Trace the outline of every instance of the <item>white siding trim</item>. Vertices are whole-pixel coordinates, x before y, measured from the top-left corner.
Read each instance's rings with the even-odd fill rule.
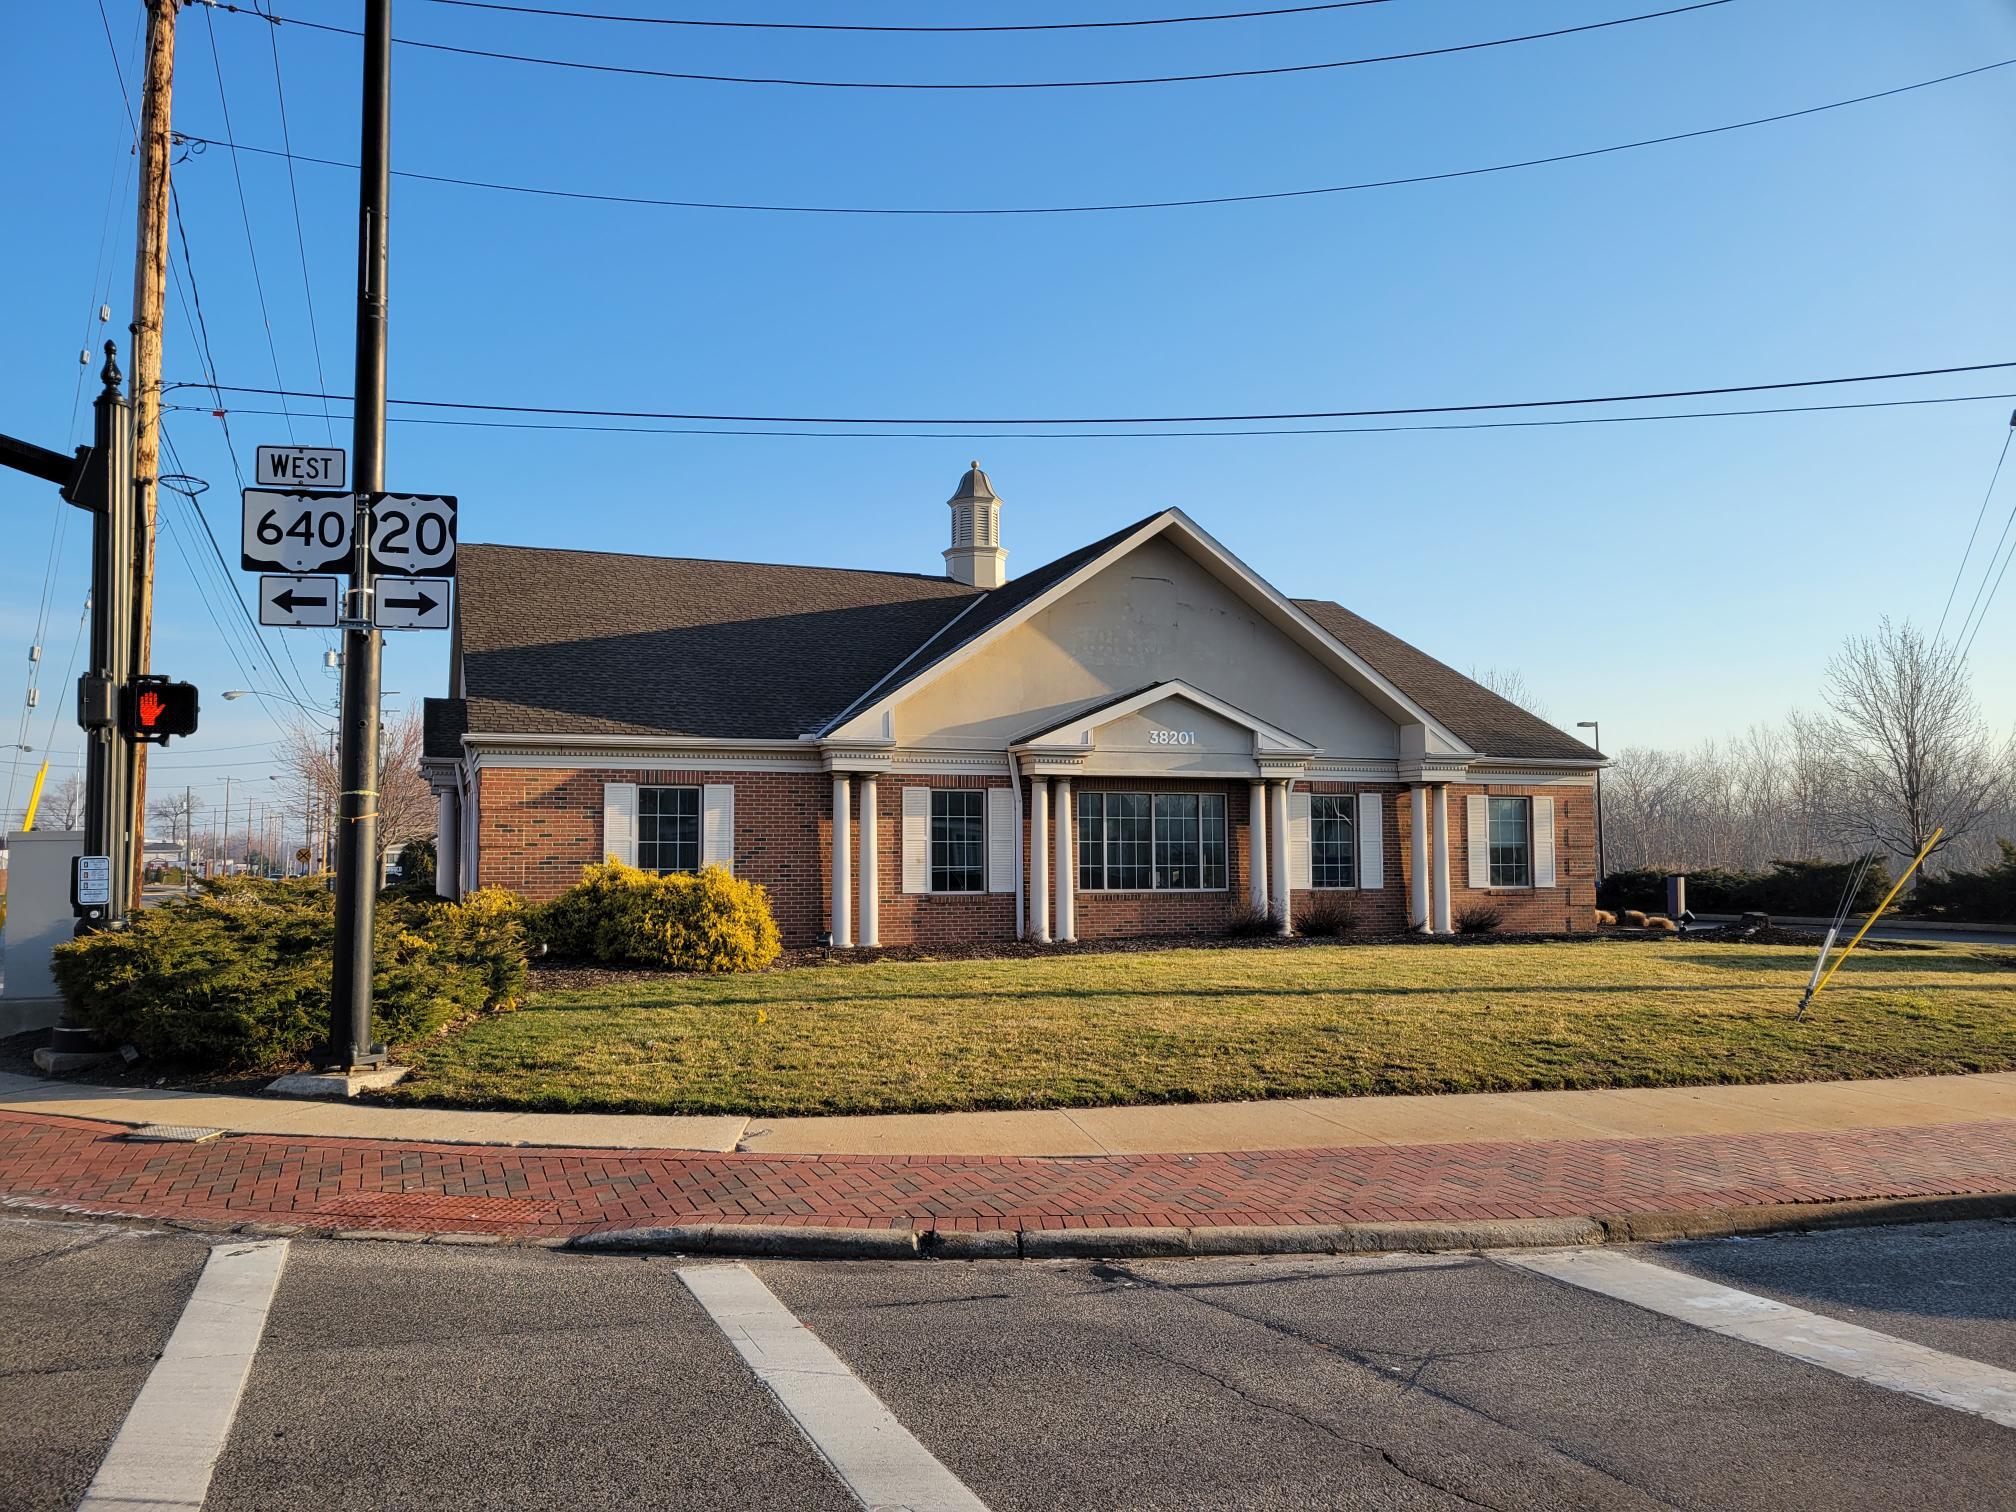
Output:
[[[1013,891],[1015,886],[1013,859],[1015,847],[1015,832],[1012,791],[1007,788],[997,787],[986,789],[987,883],[989,892],[1004,893]]]
[[[1357,822],[1355,826],[1357,846],[1357,886],[1363,890],[1379,890],[1385,886],[1383,866],[1382,794],[1368,791],[1357,794]]]
[[[1534,796],[1529,799],[1530,805],[1533,885],[1537,888],[1554,888],[1557,884],[1554,799],[1550,796]]]
[[[1489,814],[1487,795],[1473,794],[1466,798],[1466,844],[1468,868],[1468,886],[1472,889],[1481,890],[1489,887]]]
[[[718,864],[733,874],[735,858],[735,790],[732,784],[709,784],[702,787],[701,865]]]
[[[931,789],[919,786],[907,786],[902,789],[901,820],[901,851],[902,889],[906,894],[928,893],[930,889],[930,849]]]

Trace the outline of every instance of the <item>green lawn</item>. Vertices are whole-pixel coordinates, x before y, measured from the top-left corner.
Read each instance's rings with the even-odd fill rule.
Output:
[[[829,965],[733,977],[652,978],[583,990],[537,991],[520,1011],[484,1018],[407,1052],[415,1074],[391,1095],[401,1100],[526,1109],[787,1114],[1042,1107],[1303,1096],[1805,1080],[2016,1068],[2016,955],[1953,945],[1853,956],[1802,1024],[1792,1018],[1813,954],[1804,948],[1679,942],[1309,947],[1289,950],[1181,950],[1000,960]]]

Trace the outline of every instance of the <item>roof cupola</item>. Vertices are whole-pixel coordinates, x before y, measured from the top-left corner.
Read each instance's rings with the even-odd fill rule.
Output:
[[[959,582],[982,588],[994,588],[1006,581],[1006,552],[1000,543],[999,511],[1001,502],[976,459],[964,475],[948,504],[952,514],[951,545],[943,553],[948,576]]]

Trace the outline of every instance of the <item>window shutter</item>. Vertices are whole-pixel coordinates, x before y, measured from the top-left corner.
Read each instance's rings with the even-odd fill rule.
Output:
[[[1309,890],[1312,878],[1310,836],[1310,798],[1308,793],[1291,791],[1288,798],[1289,820],[1289,885],[1292,890]]]
[[[732,874],[734,870],[734,786],[727,784],[709,784],[702,788],[702,865],[720,865]]]
[[[1005,787],[987,789],[986,812],[988,890],[997,894],[1014,891],[1013,865],[1014,849],[1013,791]]]
[[[1473,889],[1483,889],[1489,887],[1489,805],[1486,795],[1472,794],[1467,799],[1466,845],[1468,864],[1468,886]]]
[[[1376,890],[1384,887],[1383,863],[1382,807],[1379,793],[1362,791],[1357,798],[1357,879],[1359,888]]]
[[[901,842],[902,890],[906,893],[928,893],[930,889],[930,855],[931,789],[911,786],[902,789],[902,835]]]
[[[637,863],[638,815],[638,789],[635,783],[605,783],[603,789],[603,827],[602,858],[612,857],[623,864],[633,866]]]
[[[1557,885],[1555,847],[1554,801],[1551,796],[1536,796],[1530,800],[1531,814],[1533,867],[1531,872],[1535,888],[1552,888]]]

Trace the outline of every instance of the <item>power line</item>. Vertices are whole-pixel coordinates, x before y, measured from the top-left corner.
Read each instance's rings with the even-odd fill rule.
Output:
[[[259,265],[246,195],[237,157],[234,149],[230,156],[257,303],[277,385],[285,386]],[[227,142],[234,136],[223,74],[217,48],[213,14],[207,7],[204,13],[209,36],[211,54]],[[289,440],[294,440],[293,417],[289,414],[286,423]]]
[[[968,426],[1111,425],[1175,425],[1329,419],[1355,419],[1582,406],[1707,397],[1892,381],[2016,368],[2016,360],[1855,375],[1592,396],[1345,410],[1117,417],[977,418],[793,416],[640,411],[423,399],[390,399],[389,404],[412,407],[591,418],[766,424]],[[323,398],[347,403],[352,396],[207,383],[166,384],[163,393],[189,386],[256,396]]]
[[[450,54],[600,73],[693,82],[847,90],[941,91],[1012,91],[1124,87],[1305,74],[1457,54],[1608,29],[1723,6],[1733,0],[1695,0],[1691,4],[1604,21],[1503,38],[1397,53],[1294,65],[1190,74],[1080,80],[912,82],[890,81],[858,81],[762,76],[743,76],[664,70],[498,51],[395,37],[397,45]],[[215,7],[267,21],[338,35],[362,37],[360,30],[226,4]]]
[[[2013,440],[2016,440],[2016,415],[2012,415],[2009,428],[2005,429],[2002,445],[1961,560],[1958,566],[1933,639],[1934,645],[1938,644],[1954,598],[1963,575],[1988,505],[1993,496]]]
[[[2016,558],[2016,543],[2012,543],[2011,551],[2004,556],[2002,567],[1989,591],[1987,600],[1982,606],[1980,614],[1960,651],[1960,657],[1964,661],[1985,620],[2003,579],[2009,571],[2011,560]]]
[[[1711,136],[1792,120],[1924,89],[2016,65],[2014,58],[1890,89],[1757,118],[1605,146],[1476,167],[1309,188],[1175,199],[1048,206],[982,207],[890,207],[830,206],[685,200],[540,187],[394,169],[394,176],[418,181],[549,198],[676,209],[822,215],[889,216],[1039,216],[1177,209],[1317,197],[1474,177],[1596,157]],[[219,142],[214,139],[178,132],[177,140],[202,146],[231,145],[237,151],[287,159],[291,165],[298,162],[355,171],[355,163],[285,151]]]
[[[1653,414],[1367,426],[1266,429],[1102,432],[1098,431],[922,432],[691,428],[468,420],[414,416],[393,416],[390,423],[512,430],[657,435],[806,438],[829,440],[927,440],[932,441],[998,439],[1029,440],[1180,440],[1216,437],[1313,436],[1537,428],[1782,415],[1912,407],[2016,399],[2016,392],[1808,405],[1657,413]],[[265,416],[279,411],[252,409],[235,412]]]
[[[1064,31],[1152,27],[1241,20],[1342,10],[1391,2],[1387,0],[1333,0],[1329,3],[1246,11],[1123,20],[954,26],[917,26],[823,23],[790,23],[653,17],[504,4],[491,0],[431,0],[431,3],[527,15],[675,27],[828,32],[939,34]]]
[[[2012,502],[2009,514],[1984,567],[1982,579],[1971,602],[1958,637],[1962,642],[1960,655],[1964,659],[1992,604],[2008,565],[2006,559],[2000,572],[1996,571],[1995,564],[2016,525],[2016,502]],[[1992,587],[1989,574],[1994,574]]]
[[[277,28],[269,27],[267,33],[273,68],[279,121],[286,158],[290,196],[304,296],[318,383],[327,386],[307,255],[297,182],[292,155],[291,136],[281,63],[277,41]],[[322,407],[326,440],[332,445],[336,444],[326,400]]]

